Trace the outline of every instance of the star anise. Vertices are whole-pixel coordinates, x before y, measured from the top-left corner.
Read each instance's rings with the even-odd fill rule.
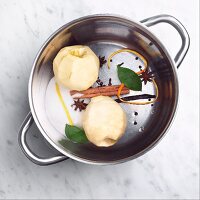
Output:
[[[79,111],[85,110],[87,105],[89,104],[83,102],[85,101],[83,100],[80,101],[80,99],[76,100],[74,100],[74,104],[71,105],[71,107],[75,106],[74,111],[75,109],[75,111],[79,109]]]
[[[153,72],[149,72],[147,69],[146,71],[142,72],[140,76],[139,76],[141,79],[143,83],[144,81],[145,86],[149,80],[150,83],[151,81],[152,83],[152,78],[154,78],[154,76]]]
[[[99,56],[100,65],[100,69],[107,61],[106,59],[105,61],[105,56],[101,56],[103,57]]]

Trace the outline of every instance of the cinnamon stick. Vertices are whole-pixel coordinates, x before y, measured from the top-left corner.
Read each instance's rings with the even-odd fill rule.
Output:
[[[71,96],[75,99],[91,98],[93,97],[102,95],[103,96],[113,96],[117,95],[118,90],[120,86],[121,85],[113,85],[111,86],[107,86],[92,88],[86,89],[88,90],[81,91],[71,90],[70,92]],[[122,96],[124,94],[129,94],[130,92],[130,90],[128,88],[124,87],[121,92]]]

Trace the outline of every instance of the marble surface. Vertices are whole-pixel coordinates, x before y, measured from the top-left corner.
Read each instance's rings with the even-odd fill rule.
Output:
[[[199,199],[199,113],[199,41],[198,0],[189,1],[177,0],[106,0],[56,0],[43,0],[39,1],[29,0],[0,0],[0,7],[0,123],[0,199],[8,198],[25,199],[51,199],[78,198],[95,199],[100,198],[123,199]],[[112,166],[93,166],[80,163],[70,160],[51,166],[45,167],[36,166],[27,159],[18,147],[17,136],[20,125],[29,110],[27,91],[28,80],[32,64],[37,51],[50,34],[66,22],[82,16],[95,13],[110,13],[121,14],[138,21],[151,16],[164,13],[174,15],[186,26],[191,38],[191,45],[187,56],[178,71],[180,86],[180,98],[178,111],[174,122],[165,138],[152,150],[140,158],[123,164]],[[169,50],[173,57],[177,51],[181,41],[176,33],[170,26],[160,25],[151,28],[154,33],[158,35]],[[44,141],[37,128],[33,126],[30,132],[33,150],[42,155],[51,155],[56,153]]]

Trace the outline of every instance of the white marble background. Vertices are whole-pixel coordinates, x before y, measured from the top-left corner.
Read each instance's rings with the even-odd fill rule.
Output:
[[[151,199],[199,199],[199,117],[198,113],[199,107],[199,39],[198,0],[187,1],[183,0],[104,0],[43,0],[39,1],[29,0],[0,0],[0,198],[13,198],[17,199],[28,198],[42,199],[85,198],[103,198]],[[37,51],[50,34],[66,22],[82,16],[96,13],[112,13],[121,14],[135,20],[140,20],[147,17],[163,13],[170,14],[176,17],[186,26],[191,38],[191,47],[178,72],[180,84],[180,102],[178,112],[172,127],[164,139],[151,151],[134,161],[114,166],[93,166],[79,163],[71,160],[47,167],[40,167],[33,164],[24,156],[18,146],[17,137],[19,126],[29,110],[27,95],[27,85],[32,63]],[[151,29],[160,37],[174,57],[180,45],[180,40],[176,32],[169,26],[160,25]],[[33,133],[32,139],[35,143],[34,148],[43,155],[52,154],[44,144],[37,128],[33,127],[31,133]]]

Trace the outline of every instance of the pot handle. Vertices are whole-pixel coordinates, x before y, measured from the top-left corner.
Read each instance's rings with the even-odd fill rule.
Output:
[[[31,113],[32,112],[29,112],[22,124],[20,130],[19,129],[18,141],[21,148],[23,152],[29,160],[30,160],[34,163],[41,166],[44,166],[57,163],[63,161],[67,159],[69,157],[63,156],[65,155],[60,155],[49,158],[43,158],[37,155],[33,152],[32,151],[29,147],[26,140],[26,134],[27,134],[30,127],[33,123],[34,122],[33,117]]]
[[[159,23],[163,23],[161,22],[167,23],[173,26],[178,32],[181,38],[182,42],[181,48],[180,49],[176,55],[174,59],[177,67],[178,68],[182,62],[189,48],[190,43],[190,39],[188,33],[186,29],[179,20],[178,21],[175,17],[168,15],[158,15],[142,20],[141,23],[142,23],[148,27],[150,27]]]

